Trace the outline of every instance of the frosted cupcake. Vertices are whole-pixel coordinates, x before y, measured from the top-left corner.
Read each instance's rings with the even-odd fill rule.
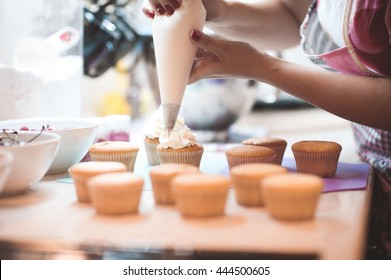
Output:
[[[160,164],[156,149],[159,144],[159,138],[164,130],[163,117],[163,112],[161,106],[156,110],[154,111],[146,124],[144,128],[144,135],[145,133],[144,144],[148,163],[151,165],[156,165]],[[175,125],[176,129],[180,129],[180,127],[184,127],[185,125],[184,119],[179,114]]]
[[[267,210],[272,218],[283,220],[303,220],[313,218],[315,213],[318,201],[324,185],[323,179],[319,176],[307,174],[289,173],[288,174],[272,175],[267,177],[262,181],[260,186],[264,199]]]
[[[249,163],[275,163],[275,159],[276,155],[272,149],[265,147],[249,145],[242,145],[238,146],[232,147],[225,151],[226,156],[229,168],[230,169],[238,165]]]
[[[199,173],[199,169],[193,165],[185,164],[166,163],[161,165],[155,166],[150,169],[150,176],[155,202],[158,204],[174,204],[175,200],[170,185],[171,180],[176,176],[181,174],[194,173]]]
[[[90,197],[87,185],[87,181],[94,176],[105,173],[116,172],[122,172],[128,170],[124,164],[117,162],[106,162],[102,161],[98,162],[92,161],[87,162],[82,162],[74,164],[68,171],[72,178],[76,189],[76,194],[79,202],[90,202]]]
[[[110,161],[121,162],[127,166],[128,171],[134,171],[135,163],[139,149],[137,146],[129,142],[123,141],[106,141],[102,142],[99,142],[92,145],[89,150],[89,155],[93,161]]]
[[[269,137],[260,137],[256,138],[250,138],[243,141],[242,144],[246,145],[250,145],[266,147],[272,149],[276,154],[275,163],[281,165],[283,158],[283,157],[287,144],[286,140],[282,139],[283,138]]]
[[[278,165],[274,164],[262,163],[257,163],[253,164],[244,164],[233,167],[230,172],[230,175],[233,186],[234,186],[236,199],[239,204],[246,206],[262,206],[264,205],[262,193],[260,188],[260,184],[263,179],[270,175],[287,173],[287,169]]]
[[[323,177],[327,177],[334,176],[336,172],[339,158],[342,148],[338,143],[330,141],[301,141],[293,144],[291,148],[295,159],[296,163],[297,172],[303,173],[307,173],[317,175]]]
[[[144,181],[142,178],[130,172],[116,172],[114,173],[108,173],[95,176],[91,178],[87,181],[87,185],[89,192],[91,201],[97,213],[104,214],[126,214],[137,213]]]
[[[185,174],[176,176],[171,182],[171,186],[176,199],[176,205],[183,217],[193,217],[204,218],[224,215],[225,208],[230,182],[228,178],[222,175],[199,173],[201,174]]]
[[[180,126],[179,125],[174,128],[170,134],[166,130],[160,135],[159,140],[160,143],[157,147],[157,152],[159,159],[160,163],[178,163],[194,165],[199,168],[202,157],[204,151],[203,146],[197,143],[195,136],[186,125]]]

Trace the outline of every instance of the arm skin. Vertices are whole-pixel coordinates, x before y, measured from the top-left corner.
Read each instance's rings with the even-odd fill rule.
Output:
[[[214,38],[195,30],[191,35],[192,40],[199,48],[189,81],[192,83],[200,79],[220,77],[225,78],[242,78],[255,80],[270,84],[311,104],[348,120],[372,127],[391,131],[391,79],[372,77],[349,75],[306,67],[276,58],[258,50],[249,44],[235,41],[227,41]]]
[[[300,42],[299,27],[307,12],[307,10],[312,0],[255,0],[245,3],[245,1],[215,0],[202,0],[207,12],[207,26],[219,35],[227,39],[244,41],[250,43],[258,49],[279,50],[295,46]],[[157,8],[164,10],[164,14],[169,15],[175,11],[183,0],[148,0],[143,9],[144,13],[149,17],[154,18],[154,13],[158,13]],[[163,9],[168,6],[170,8]]]
[[[191,33],[192,40],[199,48],[189,81],[191,83],[201,79],[214,77],[251,79],[270,84],[307,102],[345,119],[365,125],[391,131],[391,79],[347,75],[324,70],[305,67],[270,56],[260,49],[279,50],[297,45],[300,39],[299,34],[299,28],[308,10],[311,0],[255,0],[246,4],[239,1],[203,0],[207,13],[208,26],[219,35],[226,39],[240,41],[229,41],[213,38],[198,31]],[[148,0],[154,4],[169,0]]]

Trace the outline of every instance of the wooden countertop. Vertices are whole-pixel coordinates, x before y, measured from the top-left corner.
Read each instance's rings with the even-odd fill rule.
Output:
[[[247,208],[237,204],[232,189],[229,194],[225,216],[216,218],[202,220],[182,218],[174,207],[155,205],[149,183],[147,178],[140,205],[139,214],[133,215],[109,216],[97,215],[91,205],[77,202],[74,185],[65,179],[60,179],[68,174],[47,176],[23,195],[0,199],[0,252],[7,253],[3,258],[74,258],[77,251],[83,258],[89,258],[91,252],[102,259],[108,251],[117,253],[113,258],[119,257],[118,252],[125,253],[135,251],[141,254],[130,255],[135,258],[192,258],[196,252],[210,252],[219,253],[219,258],[249,258],[250,254],[255,258],[309,258],[332,259],[359,259],[363,258],[370,197],[372,189],[370,180],[366,189],[325,193],[321,195],[314,220],[299,222],[282,222],[271,219],[264,208]],[[349,123],[318,110],[310,109],[298,112],[266,112],[254,113],[241,119],[237,124],[247,127],[267,128],[270,135],[286,138],[288,142],[286,156],[291,157],[290,146],[295,140],[314,139],[332,140],[341,143],[344,149],[341,155],[341,162],[359,163],[354,154]],[[224,146],[212,144],[207,148],[201,163],[201,171],[215,173],[220,171],[226,164],[224,153]],[[149,173],[142,147],[136,165],[135,172],[145,177]]]

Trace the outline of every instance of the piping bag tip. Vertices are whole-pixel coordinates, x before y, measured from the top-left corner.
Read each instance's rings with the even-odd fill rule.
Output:
[[[178,114],[179,114],[180,106],[179,104],[169,103],[165,103],[167,104],[162,104],[163,117],[163,121],[165,130],[167,130],[168,134],[169,135],[170,135],[174,127],[177,120]]]

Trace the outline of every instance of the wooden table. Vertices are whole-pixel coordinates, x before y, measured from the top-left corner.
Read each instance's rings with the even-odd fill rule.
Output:
[[[225,216],[207,219],[186,219],[181,216],[174,206],[161,206],[155,205],[147,175],[149,171],[141,148],[135,171],[146,178],[145,188],[142,195],[138,214],[114,216],[97,215],[91,205],[77,202],[74,185],[65,178],[68,174],[49,175],[23,195],[0,199],[0,257],[3,259],[90,258],[118,259],[123,258],[143,259],[147,258],[158,259],[164,258],[173,259],[210,258],[227,259],[362,259],[365,242],[369,203],[372,189],[371,179],[364,190],[331,192],[322,194],[314,220],[299,222],[283,222],[272,219],[264,208],[249,208],[237,205],[232,188],[228,198]],[[201,165],[201,172],[219,173],[226,163],[223,151],[224,146],[212,146],[206,149]]]

